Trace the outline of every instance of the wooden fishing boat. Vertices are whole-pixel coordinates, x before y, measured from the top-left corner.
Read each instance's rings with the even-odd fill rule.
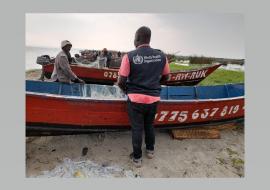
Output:
[[[90,67],[86,65],[80,64],[74,65],[76,64],[72,64],[71,67],[72,71],[80,78],[84,80],[87,83],[103,84],[112,85],[117,81],[118,75],[118,69],[104,68],[96,68]],[[174,86],[184,86],[195,85],[202,81],[204,79],[217,69],[217,68],[221,66],[221,64],[217,64],[209,67],[206,67],[195,70],[191,70],[181,71],[171,72],[169,76],[169,80],[167,82],[163,83],[163,85]],[[54,66],[52,63],[43,66],[45,77],[50,78],[53,71]]]
[[[130,128],[127,112],[127,106],[126,104],[127,98],[117,86],[113,86],[92,84],[65,84],[54,82],[43,82],[26,80],[26,127],[27,131],[86,131],[105,130],[128,129]],[[161,99],[155,119],[155,127],[165,129],[198,126],[219,123],[233,122],[243,120],[244,116],[244,84],[226,84],[228,85],[206,86],[190,86],[174,87],[166,86],[162,87],[161,95]]]

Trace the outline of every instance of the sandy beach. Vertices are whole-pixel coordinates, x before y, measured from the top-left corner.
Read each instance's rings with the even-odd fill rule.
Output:
[[[244,177],[244,155],[245,151],[244,136],[244,127],[236,127],[238,128],[222,130],[220,139],[197,139],[175,140],[168,131],[164,131],[156,130],[156,147],[155,157],[151,160],[147,159],[143,153],[143,164],[141,168],[135,168],[130,161],[128,156],[132,150],[131,143],[131,131],[96,133],[77,135],[51,136],[35,137],[26,137],[26,177],[120,177],[167,178],[186,178],[193,177],[197,178],[214,177],[218,177],[235,178]],[[26,79],[38,79],[40,75],[40,71],[27,72]]]

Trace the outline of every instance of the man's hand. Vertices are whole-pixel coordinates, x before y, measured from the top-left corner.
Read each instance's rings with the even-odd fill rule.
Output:
[[[161,83],[163,83],[169,80],[169,75],[162,75],[160,82]]]
[[[85,81],[79,78],[78,77],[78,82],[81,83],[85,84]]]
[[[119,75],[116,85],[118,85],[121,90],[125,93],[126,93],[126,85],[127,77],[122,77],[124,76]]]
[[[166,56],[168,60],[168,63],[174,62],[175,60],[175,56],[170,54],[167,54]]]
[[[85,84],[85,81],[81,80],[83,79],[77,78],[73,81],[76,83],[76,82],[79,83]]]

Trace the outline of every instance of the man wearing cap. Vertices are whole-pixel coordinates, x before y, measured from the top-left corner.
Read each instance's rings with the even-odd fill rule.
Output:
[[[123,56],[119,72],[119,77],[117,83],[120,88],[128,94],[127,109],[132,131],[132,140],[133,152],[129,155],[135,167],[141,167],[142,161],[142,152],[141,148],[142,144],[142,135],[144,130],[145,134],[146,156],[151,160],[154,156],[154,151],[155,137],[153,125],[158,103],[160,99],[160,93],[161,89],[160,82],[167,80],[170,72],[168,61],[164,53],[159,50],[150,47],[151,30],[147,27],[143,26],[136,30],[134,44],[136,49]]]
[[[61,42],[61,46],[62,50],[60,53],[59,52],[55,59],[54,68],[51,78],[53,81],[57,81],[65,83],[71,83],[73,82],[84,83],[84,81],[78,78],[72,71],[69,64],[72,60],[70,53],[70,52],[72,45],[68,40],[65,40]]]

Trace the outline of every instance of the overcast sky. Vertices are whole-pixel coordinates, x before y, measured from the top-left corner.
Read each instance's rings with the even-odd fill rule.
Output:
[[[163,14],[130,14],[111,13],[65,14],[32,14],[26,14],[26,46],[60,47],[60,42],[66,39],[71,41],[73,48],[90,49],[101,49],[105,47],[108,49],[127,51],[134,49],[133,41],[135,32],[139,27],[144,25],[150,27],[152,34],[150,46],[160,49],[167,53],[174,53],[180,51],[179,55],[199,55],[229,58],[245,58],[244,39],[244,19],[242,15],[238,14],[227,14],[213,13],[209,14],[195,13]]]

